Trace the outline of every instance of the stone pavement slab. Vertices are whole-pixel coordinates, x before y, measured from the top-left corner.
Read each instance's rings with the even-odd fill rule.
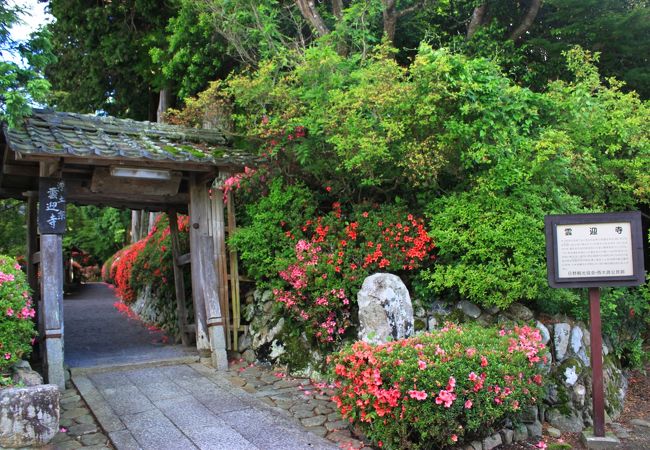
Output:
[[[199,364],[156,367],[134,368],[96,373],[73,372],[71,379],[117,450],[230,449],[283,449],[337,449],[336,445],[308,431],[283,410],[267,406],[260,398],[245,392],[225,379],[224,373]]]

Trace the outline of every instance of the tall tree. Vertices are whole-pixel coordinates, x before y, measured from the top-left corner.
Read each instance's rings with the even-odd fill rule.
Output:
[[[32,33],[31,38],[26,42],[15,42],[10,35],[10,28],[21,21],[20,15],[24,13],[20,8],[9,6],[7,0],[0,0],[0,51],[4,57],[0,61],[0,121],[7,121],[11,124],[16,123],[24,115],[29,113],[29,103],[45,101],[51,84],[43,78],[43,70],[46,64],[52,62],[54,58],[51,52],[50,36],[47,32],[42,30]]]
[[[177,11],[176,1],[132,0],[101,1],[83,0],[50,0],[50,9],[57,21],[49,25],[58,62],[48,67],[46,73],[53,86],[55,105],[61,109],[82,112],[94,112],[100,110],[112,115],[137,119],[155,120],[160,90],[167,87],[167,82],[162,75],[160,66],[152,61],[148,50],[154,47],[165,47],[165,28],[169,20]]]

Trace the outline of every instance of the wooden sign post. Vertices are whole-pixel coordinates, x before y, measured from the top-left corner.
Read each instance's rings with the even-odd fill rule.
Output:
[[[62,236],[65,232],[66,224],[66,195],[64,181],[50,178],[40,178],[39,183],[38,227],[40,235],[41,249],[41,297],[42,305],[40,309],[42,328],[44,332],[43,340],[45,350],[43,354],[44,364],[48,383],[58,385],[61,389],[65,389],[65,382],[63,366],[63,269],[62,244]]]
[[[548,281],[552,288],[589,288],[593,411],[594,417],[594,437],[605,437],[604,396],[601,317],[600,312],[600,287],[611,286],[638,286],[645,282],[641,217],[639,212],[568,215],[550,215],[545,217]]]

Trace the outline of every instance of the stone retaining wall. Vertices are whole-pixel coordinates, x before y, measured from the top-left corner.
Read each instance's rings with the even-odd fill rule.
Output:
[[[543,421],[562,431],[576,432],[592,425],[590,345],[590,334],[587,326],[563,316],[558,316],[540,321],[529,308],[517,302],[503,312],[496,308],[484,309],[465,300],[451,305],[436,300],[428,309],[414,308],[414,322],[416,332],[428,331],[438,328],[446,321],[460,322],[475,321],[485,325],[511,327],[516,324],[536,324],[548,349],[545,371],[548,383],[545,397],[538,407],[532,408],[524,414],[524,425],[529,435],[534,436],[540,435]],[[239,356],[250,362],[257,360],[277,363],[285,351],[281,336],[285,320],[276,318],[272,313],[275,303],[272,293],[257,291],[247,296],[243,308],[244,318],[250,322],[249,331],[241,336]],[[605,399],[606,414],[614,420],[622,411],[627,385],[627,381],[609,344],[606,339],[603,344],[604,364]],[[323,356],[312,353],[311,360],[315,361],[297,375],[319,377],[318,366]],[[503,435],[502,440],[511,437]]]

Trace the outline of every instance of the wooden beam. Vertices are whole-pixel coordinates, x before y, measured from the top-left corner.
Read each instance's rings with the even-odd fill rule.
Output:
[[[191,253],[186,253],[175,258],[176,265],[180,267],[191,263]]]
[[[41,252],[39,251],[37,251],[32,254],[32,264],[37,265],[41,263]]]
[[[207,184],[197,182],[197,177],[193,176],[190,181],[190,242],[193,296],[195,300],[195,314],[199,308],[203,308],[203,317],[206,322],[210,348],[212,352],[212,360],[214,367],[220,370],[227,370],[227,360],[224,327],[219,301],[218,284],[215,265],[214,250],[209,224],[210,214],[210,203]],[[201,332],[201,323],[197,315],[197,348]]]
[[[182,268],[178,264],[173,264],[174,281],[177,307],[177,315],[180,337],[184,346],[189,346],[189,336],[186,328],[187,322],[186,300],[185,293],[185,287]],[[176,211],[172,209],[168,212],[172,253],[174,261],[179,258],[180,252],[180,246],[178,228],[178,220]]]
[[[62,173],[62,165],[60,159],[56,158],[57,159],[50,159],[40,162],[39,169],[39,176],[42,178],[47,178],[51,177],[56,178],[60,178]]]
[[[8,188],[0,188],[0,198],[10,198],[20,200],[24,200],[24,190],[22,189]]]
[[[165,169],[180,170],[190,172],[201,172],[212,173],[215,177],[219,169],[237,172],[242,170],[244,166],[249,165],[249,163],[221,162],[214,164],[210,162],[176,161],[139,158],[127,159],[123,157],[87,157],[71,155],[61,155],[23,154],[18,153],[16,159],[23,161],[50,161],[54,158],[63,157],[64,164],[95,166],[105,166],[120,165],[132,167],[137,166],[154,169]]]
[[[182,177],[182,173],[177,171],[168,171],[170,179],[168,180],[143,179],[112,176],[109,168],[103,167],[96,167],[93,173],[90,190],[95,193],[110,194],[143,195],[159,196],[164,195],[174,196],[178,193],[180,184]]]
[[[33,177],[39,177],[39,167],[31,165],[18,165],[6,164],[2,166],[2,171],[4,175],[18,176]]]
[[[230,274],[231,296],[233,331],[233,348],[238,351],[238,333],[241,322],[240,301],[240,295],[238,257],[237,252],[231,248],[229,252],[230,264]],[[227,199],[228,228],[232,233],[236,228],[236,219],[234,205],[234,197],[232,191],[229,191]],[[224,252],[225,250],[225,238],[224,240]]]
[[[103,205],[134,209],[145,209],[159,211],[165,211],[172,207],[178,211],[185,211],[189,200],[189,194],[163,195],[139,195],[135,196],[131,194],[107,194],[95,193],[78,181],[71,181],[67,184],[68,198],[69,203],[74,203],[88,205]]]

